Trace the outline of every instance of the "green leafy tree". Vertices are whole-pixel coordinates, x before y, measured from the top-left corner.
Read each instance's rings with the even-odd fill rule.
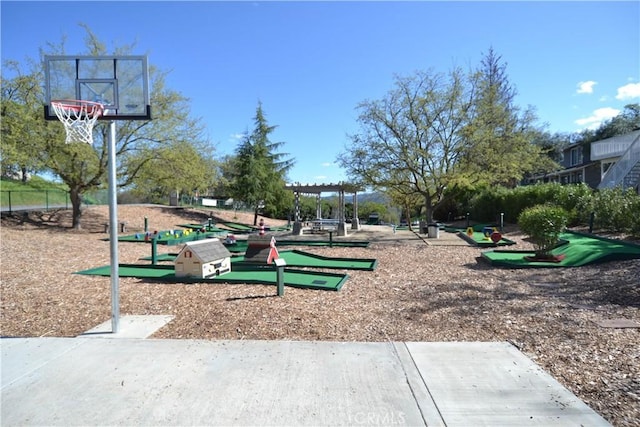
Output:
[[[621,113],[611,119],[604,122],[595,131],[592,137],[594,142],[595,141],[629,133],[640,128],[640,104],[636,103],[626,105]]]
[[[4,70],[1,82],[1,108],[0,106],[2,144],[0,144],[0,155],[2,171],[2,176],[9,177],[20,175],[24,183],[30,174],[46,170],[42,157],[33,154],[39,152],[38,142],[50,136],[61,134],[61,130],[53,126],[44,124],[42,120],[42,94],[41,90],[42,72],[24,73],[16,61],[5,61],[3,65]],[[8,74],[13,76],[9,79],[4,78]]]
[[[570,135],[571,143],[581,147],[583,156],[586,159],[590,158],[591,143],[597,141],[629,133],[640,128],[640,104],[635,103],[626,105],[623,111],[615,117],[600,124],[597,129],[585,129]]]
[[[386,189],[385,193],[389,198],[390,201],[397,206],[401,206],[401,215],[403,220],[408,224],[410,229],[412,229],[412,219],[415,213],[419,213],[422,206],[420,194],[415,193],[410,186],[398,186],[396,187]]]
[[[197,193],[206,194],[207,190],[214,185],[214,179],[215,162],[212,158],[207,156],[203,149],[199,150],[194,144],[184,141],[177,141],[153,151],[152,159],[144,163],[137,175],[131,192],[147,202],[166,203],[168,194],[193,194]]]
[[[533,143],[540,132],[534,126],[536,116],[531,108],[521,112],[519,107],[515,104],[516,89],[510,84],[506,71],[506,64],[491,48],[482,60],[481,65],[474,75],[476,91],[471,109],[470,121],[465,127],[463,133],[466,145],[463,158],[463,168],[470,172],[482,182],[492,185],[496,184],[513,187],[519,183],[526,174],[543,170],[552,171],[558,166],[545,155],[547,151],[543,146]]]
[[[290,199],[285,188],[285,180],[287,172],[294,165],[293,160],[286,158],[287,154],[276,152],[285,143],[279,142],[272,142],[269,138],[277,126],[269,126],[263,111],[261,102],[259,102],[256,111],[253,131],[245,136],[237,149],[234,164],[233,177],[230,189],[234,198],[242,201],[254,211],[254,225],[257,224],[258,214],[262,208],[266,211],[281,212],[285,205],[285,201]]]
[[[207,194],[217,197],[228,197],[232,194],[231,185],[234,175],[235,163],[235,156],[230,155],[226,155],[216,162],[216,167],[214,171],[214,182],[212,187],[207,192]]]
[[[433,220],[433,211],[445,201],[445,190],[468,185],[470,177],[459,168],[459,158],[464,146],[461,131],[467,123],[467,116],[472,100],[472,89],[461,70],[455,69],[447,74],[420,71],[409,77],[396,78],[395,88],[380,100],[362,102],[358,107],[360,111],[358,119],[361,128],[361,132],[349,136],[350,143],[345,152],[338,155],[338,162],[346,171],[351,180],[377,190],[388,190],[398,193],[419,195],[423,201],[428,222]]]

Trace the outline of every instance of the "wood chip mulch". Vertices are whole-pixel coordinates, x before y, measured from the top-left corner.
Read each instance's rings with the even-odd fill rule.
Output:
[[[277,297],[275,286],[251,285],[170,284],[132,278],[119,278],[121,315],[170,314],[176,318],[155,334],[152,338],[362,341],[509,341],[615,426],[639,426],[640,413],[640,329],[628,325],[640,323],[640,260],[612,262],[578,268],[502,270],[477,261],[483,249],[468,246],[428,245],[418,234],[408,231],[392,232],[390,227],[363,227],[363,230],[338,239],[363,239],[371,242],[367,248],[323,247],[298,247],[308,252],[335,257],[376,258],[379,266],[373,271],[348,271],[349,278],[339,292],[286,288],[284,297]],[[0,330],[3,337],[76,336],[111,318],[110,278],[72,274],[78,271],[110,264],[110,248],[103,228],[109,217],[107,206],[85,208],[81,230],[72,230],[69,210],[2,215],[1,242],[1,305]],[[252,214],[219,210],[206,211],[155,206],[119,205],[118,219],[127,223],[129,234],[143,231],[145,216],[151,229],[165,230],[178,228],[178,224],[215,220],[254,223]],[[120,242],[118,248],[119,263],[144,263],[139,258],[150,255],[149,245]],[[531,247],[515,227],[509,227],[504,235],[518,244],[511,248],[526,249]],[[176,247],[159,246],[159,252],[177,252]],[[267,225],[280,225],[286,222],[265,218]],[[605,327],[615,321],[625,327]]]

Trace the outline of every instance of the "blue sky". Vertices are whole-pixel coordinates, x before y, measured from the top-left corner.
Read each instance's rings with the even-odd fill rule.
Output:
[[[518,90],[517,105],[535,107],[541,124],[546,123],[550,132],[573,132],[592,127],[620,112],[626,104],[640,102],[640,1],[497,2],[360,2],[260,2],[162,1],[58,2],[0,1],[2,60],[38,59],[39,48],[66,38],[67,54],[85,54],[83,22],[110,48],[135,43],[133,54],[147,54],[150,63],[169,73],[167,84],[191,100],[191,115],[202,118],[218,156],[233,153],[243,132],[251,130],[258,100],[262,103],[269,124],[277,126],[271,141],[285,142],[281,149],[297,162],[289,175],[289,182],[314,183],[333,183],[347,179],[334,160],[348,143],[347,134],[357,132],[357,104],[368,99],[379,99],[392,89],[395,75],[405,76],[422,69],[445,73],[454,66],[475,67],[491,46],[503,59],[510,82]]]

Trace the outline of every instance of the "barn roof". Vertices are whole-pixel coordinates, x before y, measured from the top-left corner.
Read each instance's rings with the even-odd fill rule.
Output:
[[[229,257],[232,255],[219,239],[207,239],[204,240],[188,242],[185,244],[185,248],[187,247],[199,258],[204,262],[209,262]]]

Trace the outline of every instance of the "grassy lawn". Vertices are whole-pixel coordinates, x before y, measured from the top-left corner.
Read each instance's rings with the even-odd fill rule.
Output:
[[[4,208],[20,206],[41,206],[45,207],[52,206],[66,206],[70,204],[67,190],[65,184],[52,183],[44,180],[38,177],[34,177],[27,183],[3,178],[0,182],[0,205]]]

